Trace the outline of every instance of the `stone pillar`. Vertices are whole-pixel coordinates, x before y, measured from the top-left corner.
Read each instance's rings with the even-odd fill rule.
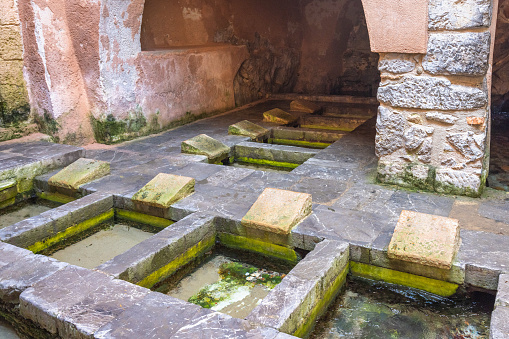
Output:
[[[489,100],[491,83],[492,27],[496,22],[496,18],[492,18],[494,4],[489,0],[467,0],[459,2],[454,0],[429,0],[428,48],[426,54],[380,53],[379,68],[382,80],[378,93],[380,104],[377,123],[376,153],[379,158],[378,179],[382,182],[445,193],[478,196],[482,192],[488,172],[489,150]]]
[[[28,96],[23,75],[23,48],[18,10],[16,0],[2,0],[0,3],[0,128],[9,125],[9,124],[27,120],[30,110],[28,102]],[[1,141],[3,136],[0,136]]]

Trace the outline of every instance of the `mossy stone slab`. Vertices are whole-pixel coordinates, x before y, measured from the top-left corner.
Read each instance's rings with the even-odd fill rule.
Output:
[[[160,173],[135,194],[132,198],[132,200],[154,206],[164,208],[168,208],[174,203],[188,196],[194,192],[195,184],[195,178],[163,173]]]
[[[293,111],[297,111],[305,113],[317,113],[321,111],[322,111],[322,106],[319,105],[315,103],[305,100],[295,100],[290,103],[290,110]]]
[[[60,171],[49,179],[48,182],[50,186],[59,187],[73,190],[77,190],[82,185],[110,174],[110,165],[108,162],[84,158],[80,158]]]
[[[271,188],[266,188],[243,218],[241,222],[243,226],[262,230],[275,233],[288,235],[295,226],[311,213],[312,207],[312,196],[309,194]]]
[[[1,181],[0,184],[0,202],[3,202],[16,197],[17,193],[18,193],[16,184],[17,184],[16,180],[8,180],[6,181]]]
[[[388,249],[388,254],[389,258],[401,260],[444,269],[451,269],[454,258],[459,248],[460,242],[460,230],[458,220],[451,218],[403,210],[401,214],[396,227]]]
[[[278,108],[277,108],[270,110],[263,113],[264,119],[264,121],[270,122],[283,125],[295,123],[297,121],[298,117],[291,114]]]
[[[181,143],[181,152],[184,153],[202,155],[207,156],[209,162],[214,163],[222,160],[228,157],[230,151],[230,147],[219,141],[205,134],[201,134],[190,139],[186,140]]]
[[[238,135],[250,137],[253,140],[262,140],[268,138],[270,133],[270,130],[246,120],[230,125],[228,130],[228,134],[233,135]]]

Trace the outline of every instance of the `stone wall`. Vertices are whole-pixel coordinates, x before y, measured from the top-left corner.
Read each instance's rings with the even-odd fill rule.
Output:
[[[382,182],[397,184],[403,186],[454,194],[479,195],[485,184],[489,154],[489,100],[491,81],[490,58],[492,54],[492,6],[497,4],[487,0],[467,0],[459,2],[452,0],[429,0],[429,34],[427,54],[380,54],[379,68],[382,80],[378,93],[380,105],[377,123],[376,152],[379,158],[378,177]]]
[[[29,115],[28,95],[25,82],[23,76],[23,49],[20,25],[17,4],[17,0],[2,0],[0,3],[0,128],[9,126],[27,120]]]

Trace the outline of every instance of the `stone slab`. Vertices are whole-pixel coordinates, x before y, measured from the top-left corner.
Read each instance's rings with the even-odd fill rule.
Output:
[[[194,191],[195,179],[188,177],[164,173],[160,173],[135,194],[132,199],[135,201],[162,208],[167,208],[172,204],[193,193]]]
[[[446,269],[450,269],[459,247],[460,241],[459,233],[460,229],[458,220],[450,218],[404,210],[401,213],[388,249],[388,254],[389,258],[412,262],[424,265]]]
[[[270,110],[263,113],[264,121],[284,125],[288,124],[292,124],[296,122],[298,118],[292,114],[277,108]]]
[[[318,154],[318,151],[313,149],[301,147],[269,144],[264,143],[242,142],[235,146],[235,158],[240,159],[244,158],[262,160],[280,162],[295,164],[301,164]]]
[[[190,139],[186,140],[181,143],[181,149],[182,153],[194,154],[207,156],[210,162],[215,162],[220,161],[229,156],[230,147],[219,141],[205,134],[201,134]]]
[[[228,131],[229,135],[236,135],[247,136],[251,138],[251,140],[255,140],[260,141],[269,137],[270,130],[246,120],[244,120],[229,126]]]
[[[501,306],[505,307],[509,307],[509,274],[500,274],[499,279],[498,287],[495,304],[496,307]]]
[[[266,188],[242,220],[242,225],[246,227],[250,227],[279,234],[289,234],[294,227],[311,213],[312,205],[312,196],[309,194],[289,191],[271,188]]]
[[[490,334],[490,339],[505,339],[509,338],[509,307],[498,307],[491,313]]]
[[[70,265],[24,291],[20,296],[20,312],[22,316],[36,322],[42,327],[51,333],[64,338],[90,338],[100,328],[117,317],[137,301],[146,296],[151,291],[123,281],[115,279],[103,273]]]
[[[295,100],[290,103],[290,110],[293,111],[297,111],[307,113],[312,113],[310,114],[317,113],[321,111],[322,111],[322,106],[319,105],[310,101],[304,100]]]
[[[55,175],[49,179],[49,185],[73,190],[77,190],[81,185],[103,177],[110,173],[110,165],[108,162],[89,159],[81,158],[63,169]]]

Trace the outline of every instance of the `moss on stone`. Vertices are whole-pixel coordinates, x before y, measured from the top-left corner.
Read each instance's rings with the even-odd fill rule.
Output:
[[[76,198],[65,195],[59,193],[43,192],[37,192],[36,194],[39,198],[58,203],[65,204],[76,200]]]
[[[35,123],[38,125],[40,131],[45,134],[50,135],[55,142],[59,142],[59,138],[57,135],[59,131],[60,127],[57,120],[53,119],[49,113],[45,109],[41,117],[37,112],[33,115]]]
[[[459,286],[459,285],[448,282],[438,280],[389,269],[356,262],[350,262],[350,266],[352,275],[399,285],[401,285],[422,290],[445,297],[449,297],[455,294]]]
[[[122,209],[115,209],[115,216],[119,219],[121,219],[129,221],[148,225],[159,228],[165,228],[173,224],[175,222],[170,220],[141,213]]]
[[[323,149],[331,145],[329,144],[331,143],[315,142],[301,140],[281,139],[269,139],[269,143],[274,144],[284,145],[295,146],[313,148],[318,148]]]
[[[158,121],[158,112],[150,117],[149,123],[141,110],[136,110],[129,113],[126,119],[117,119],[111,114],[109,114],[104,117],[97,119],[91,115],[90,118],[92,127],[94,132],[94,136],[97,142],[107,144],[113,144],[136,138],[142,136],[150,134],[160,129]]]
[[[35,243],[27,248],[29,250],[37,254],[38,253],[66,240],[66,239],[76,235],[85,231],[104,222],[114,218],[114,210],[110,208],[110,210],[95,217],[71,226],[61,232],[59,232],[54,236]]]
[[[302,323],[298,325],[297,330],[292,334],[298,337],[303,338],[307,337],[312,330],[318,318],[325,313],[329,306],[335,299],[341,290],[344,285],[346,281],[347,275],[349,272],[349,263],[343,270],[336,278],[331,285],[326,291],[324,295],[320,297],[320,298],[308,315],[304,318]]]
[[[300,260],[300,256],[291,248],[281,246],[266,242],[256,239],[233,235],[226,233],[219,233],[218,238],[221,244],[229,248],[257,253],[269,258],[273,257],[291,264],[296,264]]]
[[[169,277],[182,267],[198,257],[209,251],[214,247],[216,240],[214,235],[210,237],[201,241],[192,247],[191,247],[185,252],[177,257],[166,265],[155,271],[149,274],[137,284],[142,287],[149,288]]]
[[[297,164],[285,162],[271,161],[273,160],[258,159],[243,157],[237,157],[236,156],[235,161],[245,163],[260,165],[267,166],[277,167],[288,168],[292,169],[296,168],[301,164]]]

